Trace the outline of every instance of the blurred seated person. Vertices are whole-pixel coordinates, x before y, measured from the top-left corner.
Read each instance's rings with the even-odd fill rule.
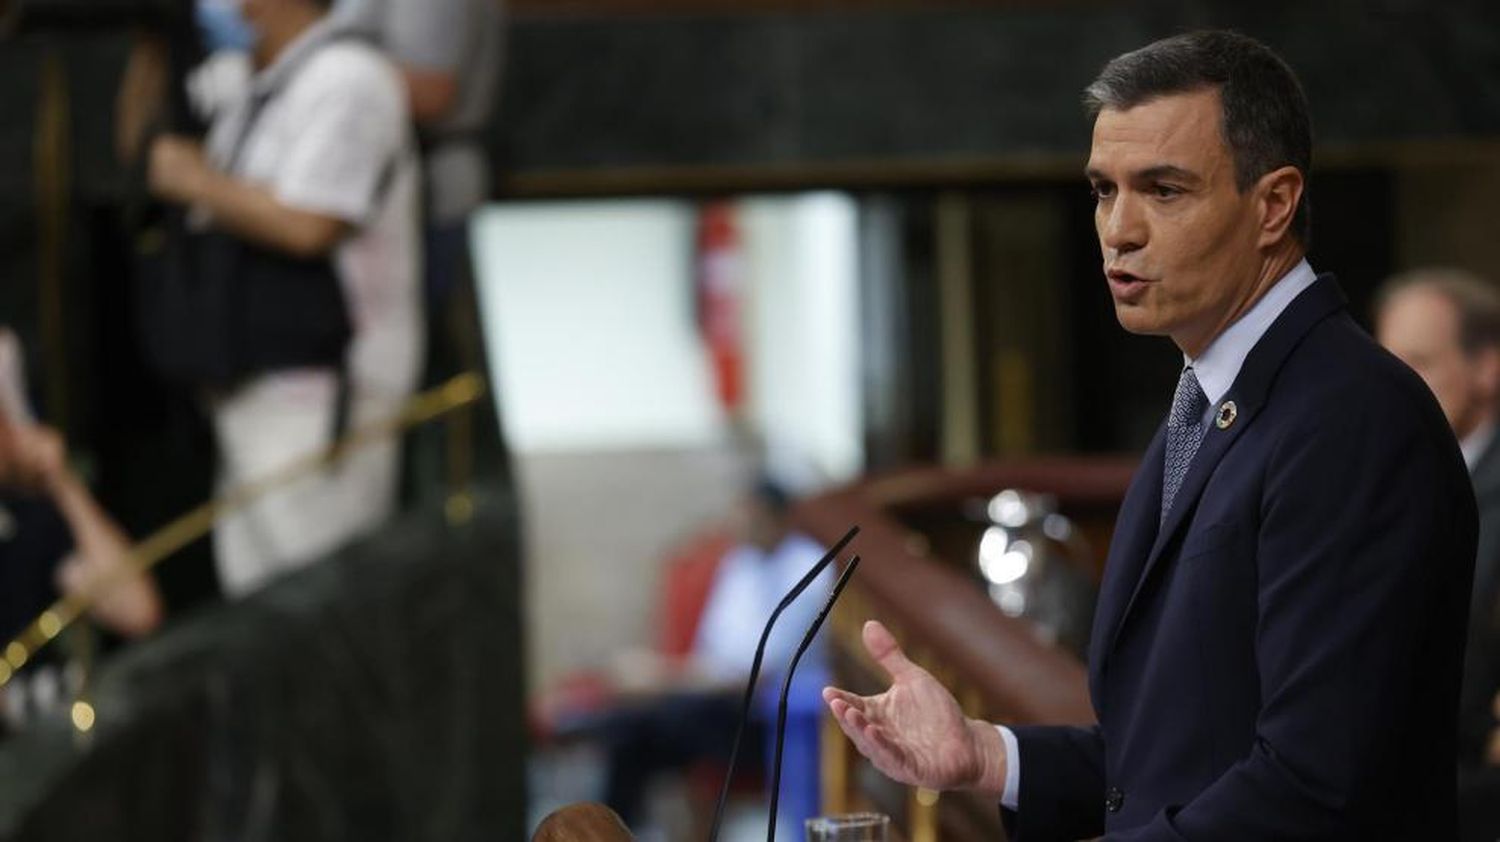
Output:
[[[353,330],[342,370],[332,366],[288,368],[256,373],[230,388],[204,392],[220,458],[216,482],[220,493],[259,480],[331,444],[340,432],[395,415],[416,389],[421,355],[422,316],[419,283],[418,173],[401,78],[384,55],[328,17],[331,0],[244,0],[218,10],[239,20],[219,23],[219,29],[240,32],[250,49],[215,51],[188,81],[192,103],[210,123],[205,144],[175,134],[155,137],[148,149],[148,183],[156,198],[190,209],[190,219],[288,257],[331,260]],[[241,597],[281,574],[313,562],[379,525],[394,512],[398,470],[397,443],[391,440],[359,448],[340,463],[271,493],[223,520],[214,530],[214,554],[225,595]]]
[[[1500,685],[1500,438],[1497,434],[1500,394],[1500,291],[1479,277],[1454,269],[1428,268],[1390,278],[1377,294],[1376,331],[1378,341],[1420,375],[1434,393],[1458,440],[1473,480],[1479,513],[1479,532],[1460,707],[1458,757],[1461,838],[1491,842],[1500,836]]]
[[[156,628],[162,620],[162,603],[151,577],[128,568],[129,539],[95,500],[81,479],[67,466],[65,446],[56,432],[33,421],[21,372],[19,348],[13,335],[0,326],[0,647],[14,639],[44,610],[63,595],[91,600],[88,617],[108,631],[126,638],[141,637]],[[43,706],[62,692],[56,654],[47,649],[4,688],[6,720],[18,725],[27,708]]]
[[[609,754],[605,801],[630,824],[640,821],[644,794],[658,772],[684,769],[701,760],[728,759],[745,685],[764,624],[786,593],[816,564],[826,550],[790,526],[788,494],[772,480],[762,479],[737,509],[735,531],[738,541],[719,563],[689,656],[676,661],[645,650],[628,652],[618,658],[613,672],[621,704],[598,720],[594,730]],[[799,664],[789,698],[788,732],[783,769],[782,816],[788,824],[816,814],[819,795],[817,737],[821,687],[829,680],[826,651],[821,634]],[[837,572],[829,568],[782,614],[767,644],[750,720],[741,751],[746,764],[771,760],[776,711],[785,669],[804,635],[829,595]]]

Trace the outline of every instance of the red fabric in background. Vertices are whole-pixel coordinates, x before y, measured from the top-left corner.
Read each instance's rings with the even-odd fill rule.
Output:
[[[667,560],[663,568],[662,592],[659,614],[657,648],[662,654],[674,657],[686,657],[691,651],[698,627],[719,564],[734,544],[727,531],[716,529],[695,536],[679,547]]]
[[[699,212],[697,238],[697,295],[699,328],[707,349],[718,399],[725,411],[733,416],[739,409],[744,399],[741,317],[743,259],[740,234],[733,204],[728,201],[715,201],[704,204]]]

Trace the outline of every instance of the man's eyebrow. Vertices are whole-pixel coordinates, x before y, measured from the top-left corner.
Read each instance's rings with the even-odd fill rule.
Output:
[[[1202,181],[1198,175],[1187,169],[1171,164],[1158,164],[1130,173],[1130,179],[1134,181],[1150,181],[1164,179],[1197,182]],[[1087,167],[1084,174],[1089,181],[1112,181],[1111,178],[1095,167]]]
[[[1158,164],[1133,173],[1132,178],[1138,181],[1152,181],[1162,179],[1197,182],[1202,180],[1196,173],[1178,166],[1169,164]]]

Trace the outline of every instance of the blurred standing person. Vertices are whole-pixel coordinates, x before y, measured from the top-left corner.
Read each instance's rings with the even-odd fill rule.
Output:
[[[423,159],[424,171],[423,222],[423,281],[426,322],[426,361],[421,381],[424,386],[435,385],[464,370],[485,370],[485,354],[469,231],[469,219],[489,195],[492,176],[482,140],[491,119],[501,76],[503,37],[503,0],[338,0],[333,15],[382,46],[400,71]],[[403,501],[422,500],[427,489],[441,485],[444,472],[452,465],[446,426],[415,429],[406,438],[402,491]],[[514,492],[509,456],[493,399],[476,410],[485,433],[470,440],[472,460],[492,486]]]
[[[1435,395],[1458,440],[1473,481],[1479,512],[1479,535],[1459,719],[1459,802],[1461,839],[1490,842],[1500,836],[1500,721],[1496,717],[1496,702],[1500,687],[1500,439],[1497,435],[1497,403],[1500,399],[1500,291],[1477,276],[1455,269],[1426,268],[1390,278],[1376,296],[1376,339],[1420,375]]]
[[[354,427],[394,414],[415,389],[420,365],[422,322],[417,272],[420,260],[418,209],[419,175],[412,151],[402,78],[382,55],[328,15],[332,0],[244,0],[228,9],[239,16],[252,49],[215,52],[189,81],[190,94],[211,126],[204,146],[179,136],[158,136],[149,149],[149,185],[158,198],[190,208],[191,218],[277,255],[331,261],[352,330],[341,371],[333,367],[296,367],[261,372],[207,397],[220,455],[217,483],[221,492],[261,478],[327,445],[344,424]],[[394,441],[357,449],[341,463],[271,494],[219,524],[213,538],[221,582],[230,596],[246,594],[277,574],[311,562],[382,522],[394,509],[398,465]]]
[[[468,231],[469,218],[488,196],[491,174],[482,141],[499,88],[503,31],[501,0],[340,0],[334,15],[370,36],[385,49],[400,71],[424,160],[425,299],[428,324],[428,354],[424,384],[432,385],[468,367],[478,357],[479,346],[472,315],[457,308],[473,308],[471,252]]]

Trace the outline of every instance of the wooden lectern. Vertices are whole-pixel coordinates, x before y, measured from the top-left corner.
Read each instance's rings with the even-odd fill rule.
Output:
[[[617,814],[605,805],[594,803],[580,803],[564,807],[548,815],[541,823],[532,838],[532,842],[633,842],[634,837]]]

